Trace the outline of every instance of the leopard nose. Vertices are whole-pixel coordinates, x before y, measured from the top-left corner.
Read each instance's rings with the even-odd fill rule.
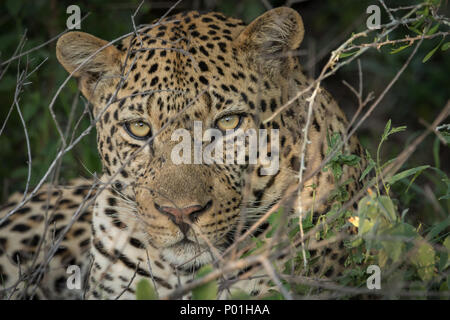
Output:
[[[181,208],[170,206],[160,206],[155,203],[155,208],[161,213],[165,215],[175,224],[180,227],[181,231],[185,234],[189,229],[191,223],[195,223],[199,216],[204,213],[208,211],[208,210],[212,205],[212,199],[203,206],[197,204],[188,206]]]

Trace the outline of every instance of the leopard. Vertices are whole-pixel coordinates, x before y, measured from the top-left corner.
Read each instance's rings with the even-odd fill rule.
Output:
[[[196,272],[205,265],[224,266],[228,257],[222,255],[245,230],[254,238],[267,236],[269,225],[266,221],[253,228],[255,221],[280,204],[292,186],[300,185],[300,176],[305,177],[288,212],[313,210],[315,220],[330,209],[330,195],[341,182],[350,179],[345,188],[352,196],[361,187],[359,181],[363,166],[344,165],[340,180],[321,167],[330,150],[327,141],[331,132],[346,136],[349,123],[344,113],[330,94],[320,85],[308,116],[312,80],[304,74],[298,52],[305,33],[302,17],[295,9],[280,7],[265,12],[250,23],[216,12],[201,13],[190,11],[161,18],[110,42],[81,31],[69,31],[60,36],[56,45],[56,58],[69,74],[77,80],[79,89],[91,107],[97,135],[97,147],[102,163],[102,174],[93,178],[79,178],[63,183],[44,183],[27,193],[14,193],[0,210],[0,297],[10,299],[136,299],[137,284],[144,278],[153,285],[158,297],[192,298],[192,294],[181,289],[196,280]],[[213,141],[236,139],[238,130],[267,131],[265,158],[278,158],[278,168],[268,173],[262,150],[257,150],[256,162],[251,164],[246,153],[244,163],[192,161],[192,154],[178,162],[173,155],[181,140],[173,135],[181,130],[195,136],[196,122],[223,135]],[[229,298],[235,288],[256,297],[265,297],[274,285],[271,277],[258,260],[233,271],[227,278],[223,273],[218,298]],[[346,250],[341,242],[309,250],[311,257],[318,258],[312,274],[332,278],[343,274]],[[351,136],[341,148],[362,158],[363,150],[356,136]],[[71,266],[81,275],[81,286],[70,286]],[[249,135],[230,154],[237,153],[238,148],[248,151]],[[200,147],[207,143],[200,132]],[[256,269],[254,277],[241,277]],[[195,150],[195,143],[182,151]],[[310,94],[297,95],[302,90]]]

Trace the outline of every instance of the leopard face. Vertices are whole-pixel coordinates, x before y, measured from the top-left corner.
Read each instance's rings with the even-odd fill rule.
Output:
[[[287,99],[294,80],[296,60],[290,52],[299,46],[303,37],[303,25],[300,15],[292,9],[280,8],[267,13],[246,27],[241,21],[215,13],[201,15],[196,12],[178,15],[164,20],[124,39],[120,45],[103,47],[107,42],[81,32],[71,32],[60,38],[57,47],[58,59],[67,70],[78,77],[81,90],[93,105],[97,122],[98,148],[104,167],[103,181],[120,187],[105,191],[97,205],[97,213],[115,220],[114,226],[123,230],[138,220],[137,230],[143,235],[143,246],[151,246],[161,251],[164,258],[174,265],[200,265],[211,261],[212,255],[206,249],[211,245],[221,251],[232,241],[236,227],[243,217],[243,207],[250,207],[244,219],[244,225],[262,213],[279,199],[284,188],[291,180],[299,158],[292,157],[292,146],[296,138],[292,133],[296,111],[286,118],[276,117],[273,121],[263,124]],[[270,141],[270,129],[278,129],[282,147],[280,168],[271,175],[262,175],[263,166],[259,158],[256,164],[197,163],[173,163],[172,154],[179,142],[173,139],[174,132],[182,128],[194,138],[195,123],[201,123],[203,130],[214,129],[232,136],[233,130],[268,129]],[[82,65],[84,59],[100,51]],[[244,199],[246,184],[248,189],[248,197]],[[120,210],[121,202],[128,210]],[[248,158],[248,143],[240,146],[247,149]]]

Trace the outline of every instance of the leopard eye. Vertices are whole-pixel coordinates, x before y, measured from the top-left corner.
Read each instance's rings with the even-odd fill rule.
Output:
[[[242,117],[243,116],[235,114],[233,115],[227,115],[221,118],[216,121],[216,127],[223,131],[236,129],[240,126]]]
[[[124,126],[128,134],[132,137],[139,140],[144,140],[148,139],[151,135],[151,130],[150,125],[144,122],[139,120],[140,121],[125,122]]]

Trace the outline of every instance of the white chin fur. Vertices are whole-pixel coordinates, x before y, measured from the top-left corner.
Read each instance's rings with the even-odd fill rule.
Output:
[[[162,254],[165,259],[176,266],[182,266],[183,269],[188,269],[194,266],[196,267],[207,264],[212,262],[211,251],[204,247],[200,247],[196,244],[190,243],[185,244],[177,244],[168,248],[162,249]]]

